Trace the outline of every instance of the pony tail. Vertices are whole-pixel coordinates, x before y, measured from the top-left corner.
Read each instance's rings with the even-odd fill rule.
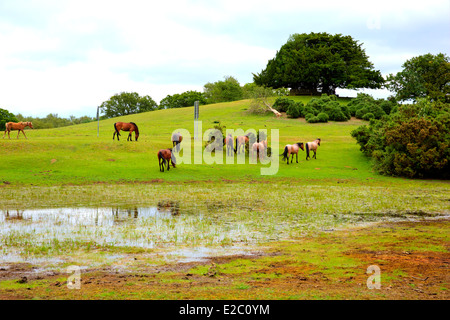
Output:
[[[306,158],[310,157],[309,156],[309,146],[307,142],[306,144]]]
[[[234,150],[235,153],[237,153],[238,139],[236,136],[235,140],[236,144]]]
[[[288,147],[286,146],[285,146],[283,154],[279,155],[282,156],[283,156],[283,160],[285,160],[287,156],[288,151]]]

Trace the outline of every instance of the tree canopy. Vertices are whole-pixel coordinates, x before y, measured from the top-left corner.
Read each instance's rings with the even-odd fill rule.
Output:
[[[387,77],[387,88],[396,93],[395,98],[401,101],[410,100],[416,101],[419,98],[429,97],[433,100],[440,100],[450,102],[450,64],[449,57],[441,53],[434,55],[429,53],[408,60],[402,65],[403,70],[395,75],[391,74]]]
[[[275,57],[269,61],[265,69],[257,74],[253,74],[254,81],[257,85],[261,85],[276,88],[286,87],[291,89],[291,95],[306,94],[316,94],[325,93],[332,96],[337,88],[355,89],[360,88],[370,88],[377,89],[382,87],[384,80],[379,70],[375,70],[373,66],[361,45],[350,36],[344,36],[340,34],[332,35],[325,33],[311,33],[309,34],[293,34],[277,53]]]
[[[204,85],[204,94],[206,99],[208,103],[212,103],[227,102],[239,100],[243,98],[243,90],[238,81],[238,80],[231,76],[227,76],[224,81],[219,81],[212,83],[208,83]]]
[[[163,109],[177,108],[194,106],[194,102],[197,101],[202,105],[206,104],[206,100],[203,93],[195,91],[189,91],[179,94],[169,95],[160,101],[160,108]]]
[[[122,92],[113,96],[108,100],[102,103],[100,106],[106,118],[109,118],[138,113],[156,110],[158,109],[157,103],[148,95],[141,97],[138,93],[134,92],[130,93],[126,92]]]

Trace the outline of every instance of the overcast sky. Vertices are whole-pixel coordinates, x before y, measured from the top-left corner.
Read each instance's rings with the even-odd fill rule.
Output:
[[[169,94],[181,93],[190,90],[203,91],[204,84],[221,80],[226,76],[233,76],[243,85],[253,81],[252,73],[260,72],[292,34],[316,32],[349,35],[361,43],[374,67],[385,75],[398,72],[406,60],[418,55],[443,53],[450,55],[450,0],[404,1],[332,1],[236,0],[214,1],[173,0],[169,1],[59,0],[0,0],[0,107],[25,116],[44,117],[50,113],[56,113],[61,117],[95,115],[98,106],[115,94],[125,91],[151,96],[157,103]],[[387,91],[367,91],[377,97],[387,97]],[[356,96],[355,92],[341,90],[340,95]]]

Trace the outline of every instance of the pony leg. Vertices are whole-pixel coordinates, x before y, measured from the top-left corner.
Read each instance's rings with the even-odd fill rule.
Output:
[[[313,158],[316,159],[316,151],[314,149],[314,154]]]
[[[22,132],[26,139],[27,139],[27,138],[23,129]]]

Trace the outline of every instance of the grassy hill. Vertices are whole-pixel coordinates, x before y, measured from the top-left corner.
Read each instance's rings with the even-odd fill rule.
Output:
[[[220,165],[206,165],[182,164],[174,170],[163,173],[159,172],[156,153],[159,149],[171,147],[171,135],[173,131],[180,128],[188,130],[194,136],[193,107],[177,109],[163,110],[132,115],[100,121],[98,138],[97,134],[97,122],[53,129],[36,129],[27,131],[28,141],[21,134],[18,140],[14,133],[11,140],[5,139],[0,140],[0,147],[2,151],[2,164],[0,168],[0,183],[49,185],[58,184],[81,184],[97,182],[169,180],[219,180],[223,178],[230,180],[260,179],[261,164],[248,164]],[[200,106],[200,117],[204,131],[215,126],[217,120],[228,129],[267,129],[270,143],[270,129],[280,129],[279,154],[286,144],[311,141],[320,137],[323,142],[317,153],[317,160],[305,161],[305,151],[299,155],[299,163],[288,166],[280,161],[280,167],[277,175],[268,178],[296,178],[321,179],[325,178],[346,179],[385,178],[372,174],[368,160],[359,151],[355,142],[350,136],[350,131],[363,123],[356,120],[343,123],[308,124],[302,119],[276,118],[272,115],[253,115],[248,113],[249,100]],[[118,121],[138,123],[140,134],[139,141],[127,142],[127,132],[122,132],[120,141],[112,140],[113,124]]]

